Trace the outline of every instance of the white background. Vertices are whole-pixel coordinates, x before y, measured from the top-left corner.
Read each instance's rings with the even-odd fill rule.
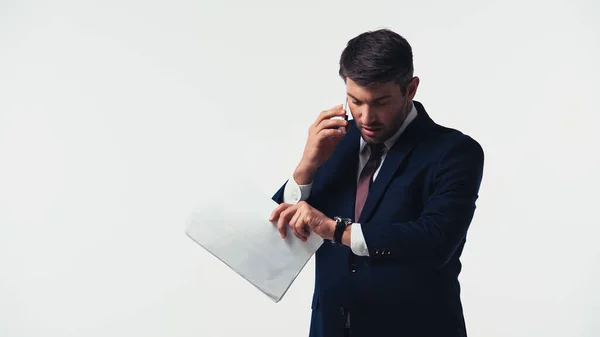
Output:
[[[598,143],[600,33],[598,1],[351,1],[288,5],[255,1],[214,4],[218,1],[0,1],[0,336],[149,336],[236,336],[250,334],[307,336],[314,273],[312,260],[279,304],[274,303],[186,237],[183,227],[192,209],[232,176],[258,184],[267,198],[289,177],[301,155],[307,128],[321,110],[344,102],[345,86],[337,75],[339,55],[348,39],[367,30],[389,27],[405,36],[414,48],[415,72],[422,80],[417,96],[436,122],[459,129],[481,142],[486,154],[485,174],[476,213],[463,257],[462,296],[470,336],[503,337],[600,336],[600,257],[598,207],[600,189]],[[231,193],[231,207],[243,202]]]

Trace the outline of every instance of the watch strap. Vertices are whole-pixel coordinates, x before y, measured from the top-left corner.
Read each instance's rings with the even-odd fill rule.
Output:
[[[351,224],[351,220],[349,219],[338,217],[334,217],[336,224],[333,237],[333,242],[336,243],[340,243],[341,245],[343,234],[347,227]]]

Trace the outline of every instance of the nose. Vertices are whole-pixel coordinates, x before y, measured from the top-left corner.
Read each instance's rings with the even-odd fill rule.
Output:
[[[361,120],[362,124],[366,125],[370,125],[375,124],[376,120],[376,117],[375,110],[367,105],[366,105],[362,107],[361,116]]]

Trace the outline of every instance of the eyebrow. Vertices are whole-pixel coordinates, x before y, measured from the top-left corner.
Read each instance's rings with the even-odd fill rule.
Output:
[[[388,94],[377,98],[371,101],[379,101],[384,99],[387,98],[392,97],[390,96],[392,95]],[[353,99],[357,101],[361,101],[352,95],[353,94],[348,93],[346,94],[351,97]]]

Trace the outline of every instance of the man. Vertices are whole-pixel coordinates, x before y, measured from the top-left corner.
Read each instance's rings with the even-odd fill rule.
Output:
[[[473,217],[483,171],[484,153],[477,141],[456,130],[438,125],[430,118],[421,102],[413,101],[420,79],[413,75],[412,50],[408,42],[393,31],[384,29],[361,34],[350,40],[341,55],[339,73],[346,83],[348,106],[354,120],[342,119],[346,112],[341,105],[322,112],[311,126],[303,155],[293,175],[272,197],[279,204],[269,219],[277,222],[282,238],[291,233],[304,241],[309,235],[320,235],[325,241],[316,253],[316,268],[310,332],[311,337],[361,336],[453,337],[466,336],[458,278],[461,268],[460,258],[465,242],[467,230]]]

